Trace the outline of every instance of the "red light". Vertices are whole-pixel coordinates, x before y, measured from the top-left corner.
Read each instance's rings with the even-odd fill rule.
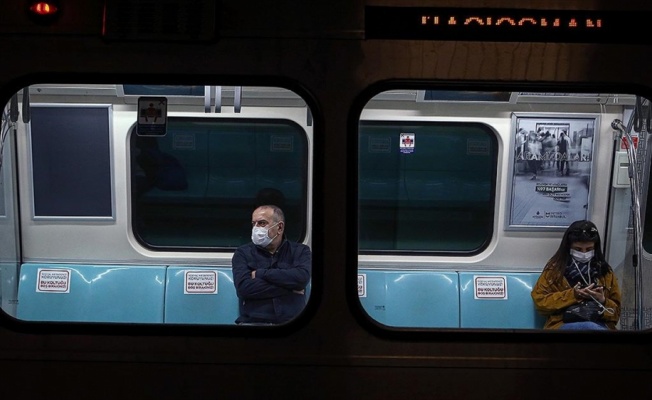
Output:
[[[29,7],[30,11],[37,15],[42,16],[50,16],[56,14],[58,10],[57,6],[51,3],[45,2],[36,2]]]

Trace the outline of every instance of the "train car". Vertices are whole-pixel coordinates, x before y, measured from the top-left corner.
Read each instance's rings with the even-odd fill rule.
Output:
[[[652,375],[652,214],[647,213],[652,165],[649,135],[652,113],[651,44],[645,29],[652,7],[644,2],[610,5],[597,0],[513,2],[447,1],[253,2],[113,0],[97,1],[28,1],[0,5],[0,101],[3,111],[0,129],[0,391],[4,396],[76,398],[450,398],[651,397],[652,389],[645,383]],[[618,304],[602,312],[616,313],[615,329],[603,331],[545,329],[546,320],[533,301],[532,291],[572,222],[592,220],[601,238],[600,247],[623,294]],[[252,240],[252,212],[260,205],[280,206],[284,214],[284,237],[311,249],[310,279],[295,291],[306,302],[301,312],[286,322],[270,324],[238,323],[243,304],[232,264],[238,249]]]

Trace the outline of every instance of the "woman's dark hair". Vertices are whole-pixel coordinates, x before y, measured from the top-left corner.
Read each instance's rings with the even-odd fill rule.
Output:
[[[606,260],[602,251],[601,242],[599,232],[595,224],[587,220],[580,220],[572,223],[565,232],[557,252],[551,257],[547,264],[547,268],[551,268],[563,275],[565,269],[570,259],[570,251],[572,243],[577,242],[594,242],[594,256],[591,261],[592,267],[597,268],[601,277],[612,269]]]

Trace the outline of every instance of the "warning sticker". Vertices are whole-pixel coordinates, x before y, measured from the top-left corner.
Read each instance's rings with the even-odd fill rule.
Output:
[[[467,139],[467,155],[490,155],[490,145],[488,140],[477,140]]]
[[[272,136],[270,143],[270,152],[293,152],[294,140],[292,136]]]
[[[507,291],[506,276],[474,276],[474,299],[500,299],[505,300],[508,298]]]
[[[194,133],[176,133],[175,131],[173,138],[173,149],[178,150],[196,150],[196,138]]]
[[[217,281],[217,271],[185,271],[184,278],[185,283],[184,286],[184,294],[217,294],[218,290]]]
[[[137,123],[137,134],[143,136],[165,136],[167,129],[167,97],[138,97],[138,105],[139,113]]]
[[[413,153],[415,148],[415,133],[400,133],[400,139],[399,144],[400,152],[406,154]]]
[[[358,296],[361,297],[365,297],[367,296],[366,285],[366,274],[359,274],[358,277],[358,284],[357,282],[358,290]]]
[[[71,269],[49,269],[39,268],[37,271],[37,275],[36,292],[59,293],[69,293],[70,289],[70,285]]]
[[[390,153],[391,149],[391,137],[369,137],[368,148],[369,153]]]
[[[626,137],[623,137],[621,140],[621,150],[625,150],[629,148],[629,142]],[[634,146],[634,148],[637,148],[638,146],[638,140],[639,140],[638,136],[632,136],[632,142]]]

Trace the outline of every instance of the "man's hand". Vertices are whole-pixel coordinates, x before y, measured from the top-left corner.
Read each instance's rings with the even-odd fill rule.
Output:
[[[257,270],[253,270],[252,272],[251,270],[251,279],[255,279],[256,271]]]

